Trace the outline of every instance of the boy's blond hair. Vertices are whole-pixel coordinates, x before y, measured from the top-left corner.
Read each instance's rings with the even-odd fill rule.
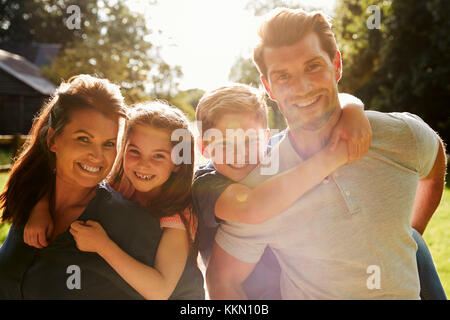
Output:
[[[310,32],[315,32],[319,38],[322,49],[326,51],[332,62],[338,49],[334,35],[331,26],[331,18],[319,11],[307,12],[301,9],[296,9],[280,8],[269,13],[261,24],[258,31],[259,41],[253,51],[253,60],[260,73],[267,79],[267,69],[264,59],[264,48],[276,48],[293,45],[299,41]]]
[[[254,114],[256,119],[262,124],[264,128],[267,128],[267,106],[263,92],[248,85],[236,83],[220,87],[205,94],[200,100],[196,109],[196,120],[201,123],[201,127],[199,127],[200,134],[209,129],[214,128],[216,121],[226,114],[235,114],[250,113]]]

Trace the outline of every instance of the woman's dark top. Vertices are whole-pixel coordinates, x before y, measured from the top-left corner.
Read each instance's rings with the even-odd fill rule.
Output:
[[[144,299],[141,295],[130,286],[96,253],[83,252],[77,249],[74,239],[68,230],[56,237],[54,241],[45,248],[39,249],[26,245],[23,241],[23,228],[15,230],[13,225],[0,251],[0,299]],[[138,204],[127,200],[119,193],[110,187],[108,183],[103,182],[98,186],[95,196],[78,219],[83,221],[90,220],[98,221],[106,231],[111,239],[126,252],[139,261],[148,265],[153,266],[162,231],[159,224],[159,220],[150,213],[148,208],[142,207]],[[196,255],[190,254],[181,278],[170,299],[204,299],[203,277],[197,265]],[[69,266],[78,266],[80,271],[80,289],[73,288],[73,278],[76,272]]]

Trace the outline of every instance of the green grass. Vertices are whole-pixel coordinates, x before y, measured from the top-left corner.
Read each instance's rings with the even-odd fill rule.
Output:
[[[3,243],[8,233],[9,229],[9,224],[0,223],[0,245]],[[8,176],[8,173],[0,173],[0,192],[2,192]]]
[[[431,252],[447,297],[450,298],[450,188],[445,188],[443,198],[437,210],[428,225],[424,234],[424,238],[429,247]]]
[[[7,177],[8,177],[8,173],[4,172],[6,173],[0,173],[0,190],[3,190],[3,188],[6,183]]]
[[[11,163],[13,156],[13,154],[11,150],[10,151],[10,147],[0,146],[0,165],[6,165]],[[1,187],[2,185],[0,183],[0,185]],[[1,182],[1,179],[0,181]]]
[[[8,233],[9,229],[9,224],[0,223],[0,245],[3,243]],[[0,192],[2,192],[8,176],[8,173],[0,173]]]
[[[424,237],[430,249],[441,280],[442,282],[447,296],[450,297],[450,215],[450,189],[446,187],[441,203],[427,227]],[[2,244],[9,230],[9,225],[0,223],[0,245]],[[3,190],[3,187],[6,182],[7,173],[0,173],[0,190]]]

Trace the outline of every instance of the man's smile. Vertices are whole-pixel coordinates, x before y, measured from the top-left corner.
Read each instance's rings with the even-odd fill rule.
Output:
[[[305,108],[310,108],[316,106],[316,105],[321,99],[323,95],[318,95],[318,96],[311,98],[307,99],[309,100],[297,101],[291,105],[293,105],[295,107],[304,109]]]

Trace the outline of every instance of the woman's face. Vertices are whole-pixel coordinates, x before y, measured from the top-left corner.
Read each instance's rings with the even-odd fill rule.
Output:
[[[63,129],[60,135],[49,141],[50,150],[56,154],[56,174],[59,179],[76,187],[94,187],[107,176],[111,169],[116,156],[116,142],[118,130],[118,121],[107,117],[98,111],[91,109],[82,109],[73,112],[69,121]],[[52,130],[48,132],[51,137]]]
[[[165,183],[170,176],[172,172],[179,170],[172,161],[171,158],[172,145],[170,141],[170,134],[168,131],[145,126],[139,125],[132,129],[127,140],[126,145],[123,162],[123,168],[125,174],[138,192],[145,193],[152,191],[157,191],[160,186]]]

